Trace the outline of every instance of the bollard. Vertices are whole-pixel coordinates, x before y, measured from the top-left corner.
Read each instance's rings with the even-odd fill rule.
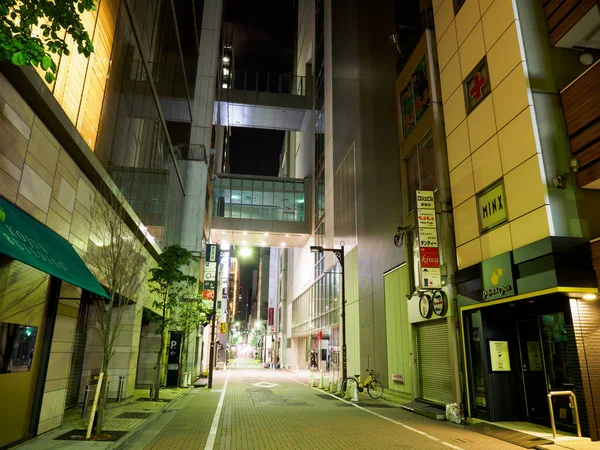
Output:
[[[352,401],[355,402],[359,402],[358,395],[358,385],[355,383],[353,383],[354,388],[353,391],[353,396]]]
[[[309,373],[309,386],[313,386],[314,384],[314,375],[313,373]]]
[[[336,389],[335,393],[337,394],[341,394],[341,386],[342,382],[341,378],[337,380],[336,385]]]
[[[348,382],[346,385],[346,389],[344,394],[344,398],[349,401],[352,397],[352,391],[351,393],[352,387],[355,383]]]
[[[85,389],[83,404],[82,409],[81,418],[85,418],[85,417],[87,413],[89,399],[90,387],[91,386],[87,385],[86,384]]]
[[[323,389],[323,372],[321,371],[320,375],[318,388],[321,389]]]
[[[328,376],[325,376],[324,378],[323,385],[323,389],[327,391],[331,390],[330,389],[330,380]]]
[[[121,402],[122,398],[122,393],[124,385],[124,376],[119,376],[119,383],[117,395],[117,402]]]

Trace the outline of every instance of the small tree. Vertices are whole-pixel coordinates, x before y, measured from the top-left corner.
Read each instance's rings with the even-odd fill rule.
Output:
[[[176,244],[165,248],[157,260],[158,267],[150,269],[150,275],[149,284],[150,290],[158,295],[158,299],[154,301],[154,307],[163,313],[159,320],[157,334],[161,334],[161,341],[159,350],[157,354],[157,360],[153,388],[153,400],[158,401],[159,395],[161,372],[161,363],[164,357],[166,334],[171,321],[171,314],[179,302],[180,296],[184,290],[190,287],[196,282],[196,278],[185,274],[181,269],[189,264],[193,258],[192,253]]]
[[[184,373],[187,372],[188,358],[188,343],[190,334],[195,330],[198,324],[206,321],[209,311],[205,305],[200,300],[194,301],[180,304],[180,305],[177,311],[177,327],[182,333],[182,343],[181,350],[183,357],[182,365],[184,368]]]
[[[101,371],[107,373],[110,362],[115,353],[115,343],[121,332],[126,306],[136,299],[147,275],[147,259],[144,252],[142,241],[144,237],[141,231],[132,232],[123,220],[125,199],[121,197],[108,196],[109,201],[97,195],[93,207],[90,234],[90,242],[86,259],[93,268],[101,281],[106,287],[110,300],[98,299],[93,302],[100,340],[102,345],[102,360]],[[101,434],[105,407],[107,383],[102,383],[96,429],[96,434]]]
[[[94,49],[90,36],[82,24],[80,15],[86,11],[96,10],[95,0],[1,0],[0,5],[0,61],[7,61],[19,66],[30,64],[35,67],[39,65],[45,72],[45,79],[49,84],[55,79],[57,67],[51,55],[69,55],[70,51],[66,42],[69,35],[77,46],[78,52],[88,58]]]

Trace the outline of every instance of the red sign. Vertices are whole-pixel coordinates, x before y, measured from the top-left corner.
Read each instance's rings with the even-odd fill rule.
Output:
[[[322,338],[322,330],[319,330],[318,333],[318,339],[321,340]]]
[[[203,299],[206,300],[213,300],[215,291],[213,290],[203,290]]]
[[[268,325],[270,326],[274,325],[274,308],[270,307],[269,309],[268,307]]]
[[[421,268],[440,268],[439,253],[439,249],[436,247],[421,247],[420,250]]]

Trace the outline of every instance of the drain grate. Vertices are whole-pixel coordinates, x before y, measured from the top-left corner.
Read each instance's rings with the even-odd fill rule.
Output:
[[[152,414],[153,413],[143,412],[125,412],[115,417],[117,418],[124,419],[145,419],[149,418]]]
[[[137,401],[144,401],[148,402],[149,401],[153,401],[152,399],[143,397],[145,398],[138,398]],[[172,401],[169,399],[159,399],[158,402],[166,403]]]

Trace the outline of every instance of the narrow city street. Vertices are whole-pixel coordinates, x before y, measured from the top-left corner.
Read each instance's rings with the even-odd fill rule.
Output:
[[[522,448],[465,429],[461,426],[435,421],[403,410],[383,400],[378,401],[363,399],[357,404],[345,401],[324,391],[307,386],[307,373],[296,373],[284,370],[268,370],[250,360],[237,360],[225,371],[217,372],[213,389],[200,388],[192,390],[171,409],[136,437],[135,442],[127,444],[126,448],[139,449],[355,449],[480,449],[492,447],[497,450]]]

